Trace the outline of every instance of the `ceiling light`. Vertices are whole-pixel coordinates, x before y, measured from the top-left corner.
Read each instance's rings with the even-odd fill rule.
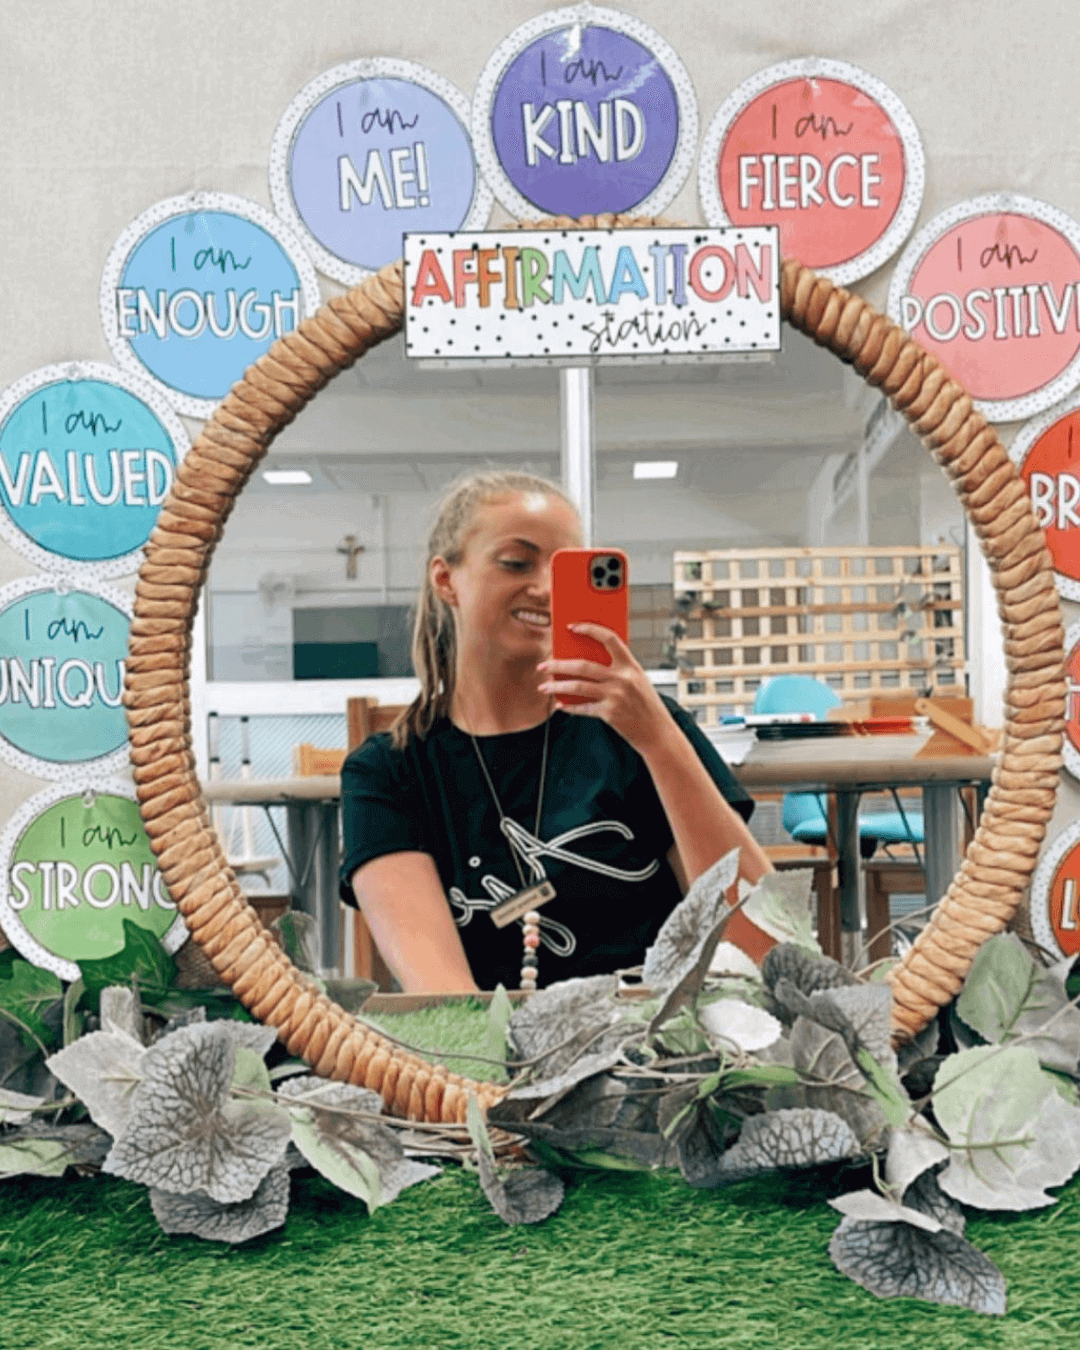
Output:
[[[262,476],[267,483],[274,486],[306,485],[312,483],[312,476],[308,471],[301,469],[269,469],[263,471]]]
[[[633,479],[655,479],[674,478],[678,470],[678,461],[638,461],[633,464]]]

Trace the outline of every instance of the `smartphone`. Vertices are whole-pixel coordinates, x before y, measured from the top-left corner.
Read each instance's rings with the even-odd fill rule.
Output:
[[[578,548],[557,550],[552,558],[551,590],[552,655],[556,659],[584,659],[607,665],[611,662],[606,649],[595,639],[569,631],[569,624],[589,622],[611,629],[626,643],[629,639],[629,608],[628,559],[621,550],[610,548]],[[580,704],[589,700],[578,696],[567,695],[559,698],[560,704]]]

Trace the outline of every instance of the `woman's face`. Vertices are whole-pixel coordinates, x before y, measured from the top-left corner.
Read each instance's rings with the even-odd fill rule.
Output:
[[[560,548],[580,546],[581,538],[578,513],[558,496],[536,493],[507,495],[485,503],[478,508],[459,563],[451,567],[442,558],[432,561],[432,579],[438,594],[454,609],[459,646],[463,651],[479,640],[486,650],[507,660],[542,660],[551,652],[550,574],[552,555]]]

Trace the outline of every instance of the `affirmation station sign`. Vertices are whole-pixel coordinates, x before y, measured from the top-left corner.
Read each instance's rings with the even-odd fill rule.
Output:
[[[534,358],[576,363],[607,358],[669,358],[779,350],[778,235],[774,227],[723,230],[661,229],[509,231],[505,233],[409,234],[405,241],[406,351],[410,357],[471,360]]]

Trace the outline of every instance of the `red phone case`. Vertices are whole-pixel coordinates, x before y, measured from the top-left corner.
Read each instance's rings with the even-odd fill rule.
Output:
[[[608,665],[611,659],[606,649],[595,639],[569,631],[568,625],[587,622],[595,623],[613,630],[624,642],[628,642],[629,616],[628,561],[625,554],[617,548],[559,549],[552,557],[551,593],[552,655],[554,659],[584,659]],[[595,589],[591,577],[593,558],[620,558],[622,565],[622,581],[618,588]],[[588,700],[578,696],[561,696],[558,702],[579,704]]]

